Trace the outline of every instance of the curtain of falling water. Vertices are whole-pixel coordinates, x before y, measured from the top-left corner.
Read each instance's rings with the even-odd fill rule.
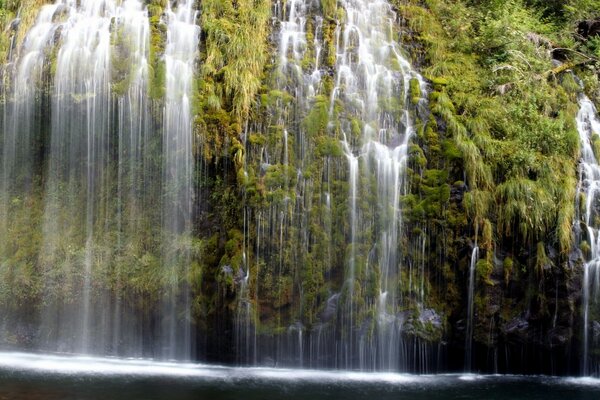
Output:
[[[276,128],[280,134],[276,145],[264,145],[255,156],[260,158],[260,174],[269,178],[272,171],[281,173],[281,180],[268,187],[274,194],[268,208],[257,212],[256,271],[273,271],[274,277],[257,272],[256,298],[253,303],[244,298],[239,301],[237,332],[239,353],[250,354],[249,346],[257,346],[253,359],[240,360],[246,363],[271,357],[274,363],[300,366],[398,370],[406,365],[401,336],[403,317],[400,311],[403,299],[398,297],[400,281],[403,260],[399,250],[402,234],[401,196],[406,193],[406,168],[408,145],[414,132],[413,123],[414,115],[407,99],[410,80],[415,78],[425,98],[426,85],[402,55],[395,37],[395,15],[387,1],[343,1],[339,3],[346,16],[337,21],[333,69],[322,65],[323,25],[319,5],[309,0],[295,0],[274,6],[279,23],[274,39],[278,45],[278,57],[273,79],[280,94],[270,112],[268,123],[262,130]],[[318,221],[329,234],[326,246],[331,246],[332,231],[347,226],[346,241],[350,243],[345,255],[345,276],[342,288],[326,270],[328,295],[324,309],[309,331],[293,314],[289,323],[282,311],[290,296],[299,296],[298,303],[304,304],[303,291],[285,281],[288,277],[301,276],[315,247],[307,237],[315,234],[310,227],[311,201],[321,198],[323,203]],[[315,150],[306,134],[304,120],[324,104],[329,114],[329,136],[334,139],[341,138],[347,164],[346,171],[332,177],[331,171],[343,166],[326,158],[321,177],[306,177],[306,169],[313,160]],[[265,278],[272,279],[276,288],[273,323],[284,333],[258,344],[249,336],[257,333],[247,327],[253,315],[247,311],[251,304],[261,304],[260,282]],[[344,198],[331,198],[331,178],[347,180],[348,191]],[[424,268],[415,271],[416,298],[423,305],[425,295],[422,287]],[[332,220],[332,203],[347,210],[348,222]],[[322,78],[327,75],[333,78],[334,88],[329,99],[324,97]],[[375,295],[364,292],[365,281],[377,281]],[[240,279],[244,294],[248,293],[248,279]],[[313,38],[314,54],[310,54],[309,36]],[[247,278],[248,272],[242,271],[236,275]],[[331,250],[324,252],[332,263]]]
[[[153,199],[160,188],[152,180],[159,173],[152,161],[153,149],[153,140],[151,118],[151,105],[147,96],[149,73],[148,56],[149,52],[150,30],[148,15],[141,2],[128,0],[122,4],[122,9],[118,11],[113,30],[112,83],[120,92],[115,94],[116,99],[113,103],[117,121],[117,156],[112,155],[111,159],[118,159],[117,170],[116,249],[125,251],[135,246],[139,232],[151,231],[155,216],[144,211],[154,209]],[[139,354],[142,348],[142,325],[132,315],[120,292],[128,276],[126,267],[118,264],[115,271],[116,289],[112,319],[112,335],[111,352],[118,354],[134,351]],[[126,91],[117,85],[129,84]]]
[[[184,282],[188,275],[191,232],[192,206],[194,197],[193,186],[194,161],[192,151],[193,138],[191,105],[193,94],[195,63],[200,33],[200,28],[196,24],[197,12],[194,8],[195,0],[184,0],[172,9],[167,9],[167,42],[165,54],[166,68],[166,100],[163,132],[164,178],[164,190],[163,225],[167,238],[164,244],[164,262],[166,268],[172,269],[172,274],[168,274],[167,289],[163,319],[163,331],[162,344],[166,350],[164,356],[170,358],[190,357],[191,351],[191,306],[189,290]],[[179,323],[179,316],[183,316],[183,325]]]
[[[581,94],[579,100],[580,108],[577,117],[577,126],[580,137],[582,153],[580,168],[580,189],[585,195],[585,206],[581,207],[582,213],[580,219],[587,231],[584,236],[587,240],[589,247],[588,261],[584,264],[583,291],[583,348],[582,371],[584,375],[600,374],[600,360],[589,350],[599,347],[598,339],[593,338],[593,331],[600,331],[600,325],[594,329],[593,324],[599,324],[598,319],[600,308],[600,233],[599,209],[600,191],[600,169],[593,145],[593,136],[600,131],[600,120],[593,104],[585,95]]]
[[[36,24],[27,35],[16,59],[11,61],[7,67],[8,83],[6,90],[6,104],[4,108],[2,144],[2,153],[0,191],[0,253],[3,259],[10,257],[5,248],[8,244],[9,235],[4,234],[13,223],[9,209],[10,203],[27,201],[34,188],[33,178],[39,175],[39,166],[34,165],[33,160],[38,159],[41,145],[42,127],[41,123],[43,102],[47,99],[41,92],[44,80],[49,75],[44,63],[47,59],[45,52],[54,36],[57,26],[52,22],[59,4],[45,6],[41,10]],[[34,226],[36,222],[28,218],[29,226]]]
[[[398,370],[405,365],[401,334],[403,320],[399,312],[403,299],[398,297],[401,274],[403,262],[398,250],[402,231],[402,214],[400,206],[400,196],[406,193],[406,166],[409,142],[414,132],[412,117],[408,110],[408,87],[411,79],[417,79],[424,94],[426,85],[401,54],[401,50],[393,35],[394,14],[388,2],[378,1],[341,1],[346,14],[346,20],[338,35],[336,75],[336,83],[331,100],[333,113],[335,100],[345,104],[341,127],[349,166],[350,184],[349,194],[351,237],[351,253],[343,296],[344,318],[342,322],[342,346],[339,350],[341,366],[350,367],[358,366],[363,369]],[[368,280],[370,276],[378,276],[378,294],[361,304],[355,298],[356,282]],[[368,196],[372,188],[369,183],[364,187],[362,182],[373,182],[376,195],[372,207],[357,200]],[[352,126],[345,122],[354,119],[361,121],[361,136],[353,135]],[[365,320],[365,310],[374,310],[375,321]],[[372,229],[375,233],[371,239],[363,234]],[[365,212],[374,215],[376,219],[362,218]],[[364,328],[373,323],[375,332]]]
[[[472,351],[474,324],[474,300],[476,277],[476,266],[479,259],[479,249],[476,244],[472,251],[469,270],[469,287],[468,292],[467,315],[467,323],[465,343],[465,372],[471,372],[472,368],[472,360],[473,356]]]
[[[254,250],[256,263],[264,262],[275,271],[276,296],[280,299],[289,295],[290,278],[297,274],[296,266],[303,264],[302,259],[307,253],[307,220],[310,207],[307,203],[312,195],[311,182],[303,176],[303,165],[311,161],[312,149],[301,125],[302,120],[310,106],[310,102],[318,91],[321,78],[320,62],[321,32],[322,17],[309,18],[309,12],[318,10],[318,3],[306,0],[293,0],[286,2],[275,2],[274,13],[279,21],[273,36],[278,45],[276,56],[277,64],[272,78],[274,92],[290,94],[291,98],[279,95],[269,109],[268,122],[264,128],[277,130],[277,141],[275,145],[262,147],[254,157],[260,166],[260,176],[274,172],[282,176],[275,189],[276,194],[266,209],[257,211],[254,215],[257,232]],[[233,271],[239,286],[238,312],[236,318],[236,340],[240,363],[256,362],[258,352],[253,318],[259,310],[252,310],[248,284],[250,275],[249,264],[244,271]],[[278,362],[290,356],[302,364],[301,344],[290,350],[279,334],[272,343],[267,344]],[[310,59],[313,64],[310,70],[303,70],[303,63],[307,55],[307,28],[314,38],[316,52]],[[277,300],[276,324],[282,327],[285,318],[281,313],[281,302]],[[287,329],[292,336],[301,335],[303,327],[297,324]],[[261,288],[258,279],[254,291],[260,299]],[[247,207],[246,214],[251,217],[253,211],[252,207]],[[259,265],[255,265],[254,270],[260,271]]]
[[[52,313],[43,317],[50,319],[47,334],[58,333],[60,339],[59,349],[87,353],[92,343],[92,301],[91,294],[95,262],[95,229],[103,224],[104,209],[103,194],[109,190],[110,180],[109,168],[110,76],[110,49],[111,43],[110,16],[115,14],[115,4],[102,1],[84,0],[78,8],[74,3],[66,2],[68,18],[61,28],[62,43],[57,56],[53,91],[51,140],[44,226],[44,264],[48,267],[46,284],[51,283],[58,268],[62,275],[60,283],[79,287],[80,302],[69,304],[69,298],[58,299],[56,307],[67,306],[58,311],[59,318],[53,318]],[[70,246],[83,249],[70,259],[63,256]],[[54,296],[55,292],[51,289],[47,296]]]
[[[189,295],[185,289],[193,192],[191,183],[193,170],[191,101],[199,33],[192,1],[176,2],[165,14],[167,41],[165,58],[167,83],[165,99],[152,100],[148,97],[150,30],[146,4],[140,0],[58,0],[52,5],[44,5],[10,66],[3,123],[0,199],[3,270],[20,261],[18,252],[8,239],[37,246],[39,273],[41,310],[39,318],[18,310],[3,318],[4,326],[12,320],[26,321],[28,343],[43,350],[188,359],[191,348]],[[23,241],[16,229],[27,220],[20,215],[24,212],[36,213],[41,213],[31,220],[31,240]],[[139,311],[158,308],[158,303],[166,304],[162,323],[156,324],[152,316]],[[151,286],[140,294],[136,281]],[[147,271],[156,271],[157,278],[148,277]],[[164,105],[164,115],[154,112]],[[35,220],[43,221],[37,231]]]

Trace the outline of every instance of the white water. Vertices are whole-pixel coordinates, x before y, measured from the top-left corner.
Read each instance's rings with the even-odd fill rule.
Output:
[[[580,185],[581,189],[585,194],[585,208],[582,220],[587,228],[587,239],[590,249],[590,254],[584,265],[583,290],[583,353],[582,366],[584,375],[600,373],[598,361],[594,362],[590,353],[590,336],[591,326],[590,315],[592,308],[596,309],[600,302],[600,236],[599,232],[600,226],[598,202],[600,201],[600,166],[597,161],[597,157],[592,146],[593,135],[600,133],[600,121],[595,106],[583,93],[579,100],[580,109],[577,116],[577,127],[579,132],[581,144]]]
[[[398,283],[402,265],[399,249],[399,239],[402,234],[402,214],[400,199],[406,192],[406,167],[409,143],[414,134],[413,117],[409,111],[408,88],[411,79],[417,79],[423,94],[427,90],[424,81],[403,56],[394,36],[395,15],[388,1],[379,0],[373,1],[340,1],[346,13],[344,25],[338,27],[337,58],[335,84],[331,100],[331,120],[337,120],[334,109],[335,101],[342,101],[348,118],[357,118],[362,124],[362,136],[353,136],[351,125],[342,122],[343,144],[349,166],[350,246],[347,277],[346,325],[343,329],[347,334],[345,347],[339,350],[343,357],[342,364],[349,368],[359,352],[360,369],[398,370],[403,363],[401,334],[403,321],[397,317],[403,299],[397,297]],[[368,195],[370,187],[360,187],[365,178],[375,180],[377,189],[374,207],[377,255],[374,261],[379,272],[379,297],[372,306],[376,308],[376,335],[358,333],[359,349],[354,347],[355,322],[358,311],[353,303],[354,286],[357,279],[365,280],[366,276],[356,277],[358,257],[372,259],[361,247],[367,238],[358,233],[368,229],[372,221],[362,220],[358,198]],[[370,269],[376,266],[367,264],[365,273],[373,273]]]
[[[278,168],[282,176],[277,198],[270,203],[266,211],[255,212],[256,238],[253,258],[245,259],[243,271],[232,271],[236,279],[238,294],[238,308],[235,324],[238,359],[243,363],[256,363],[259,355],[254,319],[261,313],[258,306],[261,293],[261,284],[258,278],[254,287],[247,286],[252,269],[258,276],[261,268],[257,260],[264,259],[273,270],[279,285],[276,291],[282,298],[284,277],[296,274],[290,270],[290,257],[286,257],[286,249],[293,245],[293,253],[307,252],[309,240],[305,220],[309,213],[300,210],[310,209],[304,197],[310,191],[302,169],[304,161],[314,156],[311,152],[314,145],[306,135],[300,123],[302,116],[307,113],[318,90],[321,78],[320,63],[321,29],[322,17],[309,17],[310,12],[316,12],[320,5],[310,0],[276,1],[273,6],[273,15],[280,23],[274,35],[277,41],[277,67],[273,74],[274,89],[294,97],[294,105],[282,97],[275,100],[268,117],[269,123],[281,129],[277,143],[273,149],[262,147],[258,159],[262,174],[274,168]],[[304,363],[302,339],[305,329],[301,323],[293,322],[286,331],[292,345],[287,348],[279,335],[274,341],[272,356],[278,360],[290,356],[300,365]],[[308,47],[307,30],[314,36],[315,52],[311,70],[303,70],[303,62],[307,56]],[[277,324],[283,323],[280,308],[276,311]],[[245,207],[249,219],[253,212],[252,207]],[[298,230],[297,236],[292,237],[293,228]]]
[[[111,80],[111,16],[116,15],[116,4],[112,2],[101,2],[90,0],[83,0],[79,6],[73,2],[65,2],[68,17],[61,27],[61,45],[57,55],[52,108],[51,144],[46,206],[44,218],[44,257],[51,267],[60,257],[63,238],[72,235],[72,231],[85,233],[83,237],[74,237],[72,241],[84,247],[80,276],[82,281],[81,302],[73,312],[78,315],[72,326],[58,323],[55,329],[60,329],[67,335],[72,331],[75,350],[82,352],[90,351],[92,323],[91,318],[91,289],[94,259],[94,234],[95,224],[103,222],[98,220],[101,203],[97,201],[106,190],[108,165]],[[73,215],[64,214],[67,209],[79,210]]]
[[[2,168],[2,189],[4,194],[9,190],[15,190],[13,178],[16,168],[25,168],[25,175],[31,174],[31,166],[30,153],[34,128],[33,123],[36,117],[35,109],[36,105],[35,96],[41,83],[43,69],[46,58],[44,53],[58,26],[52,21],[58,5],[42,6],[35,25],[27,35],[17,57],[18,62],[13,62],[8,66],[11,76],[10,80],[9,97],[10,101],[5,110],[5,124],[3,141]]]
[[[587,377],[581,378],[526,377],[514,375],[481,375],[471,374],[413,375],[393,373],[382,373],[347,371],[313,370],[273,368],[236,368],[207,364],[163,362],[146,359],[129,359],[25,353],[19,352],[0,352],[0,371],[12,374],[31,374],[58,377],[75,377],[79,379],[127,378],[127,383],[131,384],[130,378],[143,378],[147,377],[160,378],[166,377],[186,381],[239,385],[251,382],[258,383],[295,384],[302,383],[331,385],[336,386],[364,384],[384,385],[389,388],[405,388],[416,387],[420,390],[461,386],[467,389],[471,385],[485,383],[493,385],[498,382],[515,383],[520,382],[544,386],[556,384],[556,389],[577,386],[592,388],[600,388],[600,379]]]
[[[117,71],[113,68],[112,78],[113,82],[118,78],[130,81],[126,91],[119,93],[116,105],[118,124],[118,147],[120,156],[117,172],[117,211],[116,222],[118,235],[117,244],[118,248],[135,246],[136,233],[144,229],[139,217],[149,205],[147,193],[152,184],[151,163],[150,151],[152,138],[150,111],[150,102],[146,95],[148,88],[150,66],[148,62],[150,38],[150,26],[147,12],[142,2],[131,0],[126,0],[117,11],[115,25],[119,45],[111,47],[113,58],[119,58],[128,60],[124,71]],[[112,329],[111,354],[140,354],[142,349],[141,339],[142,335],[136,318],[124,311],[126,307],[121,296],[117,295],[114,301],[114,307],[112,315]],[[126,280],[127,268],[122,267],[115,271],[117,286],[122,286]],[[120,73],[125,77],[115,76]],[[115,36],[113,28],[113,42]],[[123,338],[129,338],[126,342]]]
[[[40,102],[36,94],[41,85],[46,57],[45,50],[53,37],[57,26],[52,20],[59,4],[42,6],[35,25],[26,36],[23,44],[14,59],[10,59],[6,69],[9,79],[8,87],[4,88],[7,101],[4,110],[2,135],[0,139],[2,160],[0,164],[0,254],[6,257],[5,248],[9,241],[8,235],[4,234],[12,223],[12,216],[9,210],[10,204],[15,199],[19,199],[19,195],[29,194],[33,188],[33,157],[35,145],[41,130],[40,126],[37,122],[40,118]]]
[[[191,354],[191,304],[189,290],[183,282],[189,274],[189,254],[191,243],[192,219],[192,208],[195,201],[193,179],[194,172],[192,99],[194,84],[195,66],[200,36],[200,28],[196,23],[198,13],[194,8],[195,0],[186,0],[179,3],[175,9],[167,8],[167,41],[165,53],[166,73],[166,92],[163,135],[164,175],[163,181],[165,201],[163,212],[163,226],[168,237],[164,242],[164,262],[166,268],[173,269],[168,284],[163,317],[163,336],[164,356],[168,358],[189,358]],[[178,315],[184,315],[182,325],[178,323]]]
[[[23,320],[29,331],[37,323],[35,344],[46,350],[96,354],[153,355],[171,358],[188,358],[191,354],[191,308],[187,284],[194,185],[192,97],[200,33],[193,1],[179,2],[165,10],[164,20],[166,40],[164,60],[166,72],[166,97],[155,102],[148,96],[149,78],[150,22],[145,2],[141,0],[56,0],[55,4],[42,6],[37,19],[9,65],[10,82],[3,126],[0,192],[0,243],[12,237],[6,233],[17,224],[43,222],[39,230],[31,228],[31,246],[37,246],[41,305],[40,315],[10,315],[3,321]],[[155,325],[149,316],[139,312],[143,302],[131,288],[133,274],[140,274],[140,264],[158,264],[160,276],[156,278],[165,308],[162,322]],[[11,204],[43,202],[39,215],[30,221],[9,216]],[[18,256],[3,254],[3,263],[19,262]],[[162,117],[156,113],[159,105],[165,105]],[[156,127],[153,121],[162,121],[163,129]],[[50,149],[43,154],[42,145]]]
[[[248,290],[246,279],[238,279],[238,317],[236,321],[237,342],[247,362],[265,361],[277,365],[287,365],[372,370],[400,370],[413,361],[408,352],[420,353],[420,364],[426,365],[423,344],[403,344],[402,326],[407,317],[400,312],[404,299],[398,296],[401,284],[424,306],[426,298],[424,284],[425,264],[414,269],[414,287],[407,282],[400,282],[403,257],[399,249],[403,237],[401,198],[407,192],[406,167],[410,142],[415,133],[414,120],[427,103],[423,99],[418,106],[411,105],[408,94],[411,79],[416,79],[425,99],[427,87],[424,81],[403,56],[397,40],[397,17],[387,1],[342,1],[338,4],[347,15],[335,24],[317,15],[321,7],[309,0],[293,0],[274,4],[274,15],[279,18],[277,65],[274,72],[275,89],[282,94],[271,107],[267,122],[281,132],[276,144],[262,147],[256,157],[261,166],[260,175],[272,170],[283,173],[279,187],[270,189],[279,195],[264,212],[256,212],[257,235],[254,266],[258,279],[255,287]],[[256,331],[248,326],[261,315],[260,262],[264,263],[275,272],[279,286],[276,291],[281,299],[284,294],[282,277],[301,276],[302,271],[293,271],[320,246],[324,248],[325,257],[330,261],[337,259],[344,264],[343,288],[331,276],[332,264],[323,268],[328,299],[326,308],[309,329],[294,311],[285,335],[276,335],[275,343],[256,343]],[[315,112],[320,115],[323,106],[329,111],[327,133],[333,141],[341,141],[344,157],[323,157],[323,187],[313,187],[317,181],[308,176],[306,167],[316,159],[314,138],[308,137],[304,123]],[[346,209],[348,221],[343,233],[348,244],[344,255],[331,254],[334,237],[314,239],[311,224],[321,224],[324,231],[339,230],[333,224],[333,210]],[[331,181],[344,179],[349,184],[346,194],[332,193]],[[335,48],[327,48],[323,40],[324,31],[335,38]],[[311,203],[318,198],[322,205],[322,214],[313,219],[317,209],[311,210]],[[276,324],[284,324],[284,313],[276,306]],[[330,94],[325,83],[332,77],[334,86]],[[376,286],[375,293],[366,293],[366,286]],[[302,304],[302,285],[297,285],[300,299]],[[333,68],[326,66],[332,60],[336,60]],[[419,240],[419,249],[427,244]],[[328,242],[315,244],[316,239]]]
[[[391,373],[371,373],[284,369],[260,368],[234,368],[202,364],[162,362],[142,359],[126,359],[33,354],[27,353],[0,353],[0,369],[19,371],[28,371],[46,374],[58,375],[97,376],[160,376],[223,381],[231,381],[255,379],[289,382],[316,382],[331,383],[362,382],[383,383],[391,385],[398,385],[422,382],[433,381],[435,377],[423,377]]]
[[[465,367],[466,371],[471,371],[472,367],[472,349],[474,325],[474,301],[475,279],[476,266],[479,258],[479,249],[476,244],[472,252],[469,270],[469,282],[468,297],[467,322],[465,338]]]

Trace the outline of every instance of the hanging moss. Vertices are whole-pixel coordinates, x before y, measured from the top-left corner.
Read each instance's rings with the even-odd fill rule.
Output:
[[[449,4],[436,0],[426,1],[428,9],[413,3],[399,6],[408,23],[419,35],[418,40],[424,48],[427,62],[426,75],[430,76],[433,89],[429,97],[431,110],[453,136],[452,144],[446,143],[447,155],[459,162],[459,153],[467,173],[467,185],[472,191],[465,196],[466,210],[478,221],[488,220],[501,234],[494,242],[503,240],[514,233],[513,226],[519,226],[518,234],[527,241],[535,241],[540,238],[557,237],[561,251],[567,251],[572,241],[567,221],[572,214],[572,196],[575,183],[573,178],[578,143],[573,123],[576,110],[572,108],[573,98],[566,95],[562,86],[544,82],[533,84],[551,64],[551,59],[540,53],[524,34],[520,38],[505,30],[511,23],[515,32],[524,27],[516,24],[506,13],[499,12],[499,19],[508,18],[501,23],[491,22],[483,27],[475,25],[465,11],[467,6],[460,2]],[[518,52],[494,47],[495,40],[502,35],[512,36],[510,44],[518,48]],[[541,27],[529,11],[518,7],[514,12]],[[425,132],[435,150],[434,136],[430,127]],[[461,46],[453,46],[454,34],[460,37]],[[510,56],[502,58],[490,55],[503,51]],[[494,17],[477,15],[484,20]],[[563,80],[565,87],[569,87],[569,80]],[[524,124],[510,124],[516,120]]]
[[[258,1],[245,0],[234,3],[214,0],[202,2],[202,25],[205,35],[205,54],[202,66],[202,76],[213,80],[213,85],[206,87],[203,95],[220,97],[222,107],[227,107],[233,116],[240,121],[248,117],[256,95],[261,86],[261,79],[267,56],[267,35],[269,31],[270,3],[264,0]]]
[[[303,121],[307,134],[314,138],[322,137],[326,135],[328,130],[329,116],[329,101],[324,95],[315,97],[311,111]]]
[[[410,93],[411,103],[416,106],[419,102],[421,98],[421,93],[419,80],[415,78],[412,78],[409,83],[410,85],[409,89]]]
[[[133,69],[137,67],[131,63],[129,56],[134,50],[132,41],[125,34],[122,27],[113,30],[111,37],[111,69],[112,67],[111,76],[112,79],[111,88],[112,93],[117,96],[123,96],[129,88],[131,83]]]
[[[160,99],[164,98],[166,87],[166,68],[164,58],[164,54],[166,46],[166,32],[167,28],[162,19],[163,11],[166,6],[166,0],[152,0],[148,5],[148,10],[150,25],[150,39],[149,58],[148,63],[150,68],[149,91],[150,97],[154,99]]]

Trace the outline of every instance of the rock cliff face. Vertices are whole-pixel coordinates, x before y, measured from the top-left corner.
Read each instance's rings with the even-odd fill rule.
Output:
[[[507,373],[592,374],[600,372],[600,274],[596,262],[600,207],[596,195],[600,125],[594,105],[600,97],[597,69],[600,50],[595,0],[559,2],[518,1],[306,0],[103,1],[0,1],[0,55],[3,61],[0,190],[0,341],[3,346],[39,350],[284,366],[420,372],[471,371]]]

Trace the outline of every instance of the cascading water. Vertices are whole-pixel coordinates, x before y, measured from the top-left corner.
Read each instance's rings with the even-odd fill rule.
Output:
[[[152,188],[153,167],[151,158],[152,134],[149,100],[147,96],[149,77],[149,66],[148,61],[150,28],[147,13],[139,1],[125,1],[115,20],[117,31],[113,30],[112,71],[113,90],[117,98],[113,105],[117,112],[118,149],[121,156],[117,168],[117,210],[116,223],[118,248],[128,248],[135,245],[136,233],[147,227],[142,220],[143,210],[151,206],[151,201],[148,197],[153,191],[146,188]],[[123,343],[123,337],[141,338],[141,333],[128,312],[124,312],[123,296],[117,295],[114,301],[112,341],[112,352],[120,354],[128,347],[137,348],[136,352],[140,353],[141,343]],[[121,267],[116,272],[117,287],[122,287],[127,276],[127,271]]]
[[[425,109],[423,99],[410,99],[409,86],[416,85],[425,99],[427,86],[402,55],[396,39],[395,14],[387,1],[341,1],[338,9],[347,15],[341,21],[330,22],[319,15],[319,5],[309,0],[295,0],[285,4],[277,3],[274,9],[280,23],[275,38],[278,44],[278,63],[274,71],[274,106],[269,109],[269,128],[280,132],[276,144],[248,150],[261,167],[257,175],[264,176],[273,199],[267,208],[256,213],[257,229],[255,255],[257,281],[271,289],[261,289],[258,283],[248,291],[248,279],[240,280],[238,304],[237,342],[255,349],[238,349],[238,354],[253,354],[241,362],[267,361],[279,365],[375,370],[398,370],[412,366],[413,354],[419,353],[421,369],[427,364],[425,350],[416,343],[403,343],[403,325],[408,317],[408,301],[399,294],[406,291],[419,302],[421,312],[425,301],[424,264],[408,274],[415,283],[402,282],[404,257],[400,249],[403,238],[401,199],[407,192],[407,168],[409,144],[415,132],[414,121]],[[314,321],[307,321],[292,309],[290,326],[283,326],[290,296],[298,296],[300,305],[314,300],[306,293],[310,283],[303,281],[293,286],[285,277],[301,276],[308,265],[319,265],[327,293],[318,293],[326,305]],[[247,310],[253,306],[256,317],[271,317],[259,307],[273,293],[274,324],[286,332],[274,336],[275,341],[256,339],[256,331],[248,328],[251,319]],[[345,234],[346,254],[331,254],[332,243]],[[345,191],[330,183],[336,180],[348,182]],[[322,177],[321,187],[317,187],[311,175],[317,173]],[[320,165],[314,162],[319,153],[327,153]],[[315,148],[315,134],[327,136],[316,141],[321,147]],[[344,271],[334,271],[337,264],[345,266]],[[330,47],[325,41],[325,35],[333,41]],[[321,229],[330,235],[319,237]],[[346,217],[348,223],[333,219]],[[427,244],[419,239],[419,249]],[[264,270],[276,271],[274,277]]]
[[[467,322],[465,338],[465,368],[467,372],[470,372],[472,368],[472,349],[474,325],[474,304],[475,284],[476,274],[475,276],[477,262],[479,258],[479,249],[476,244],[472,252],[469,270],[469,284],[468,295]]]
[[[302,175],[302,167],[305,161],[312,156],[309,139],[298,122],[308,110],[312,99],[318,91],[321,78],[320,64],[321,18],[308,18],[309,10],[314,12],[318,4],[305,0],[293,0],[288,2],[275,2],[274,13],[279,19],[280,25],[275,37],[278,42],[277,57],[278,63],[274,75],[274,85],[278,91],[290,94],[296,102],[295,106],[284,96],[278,96],[273,105],[272,124],[280,129],[278,144],[272,151],[262,148],[257,156],[262,174],[273,171],[282,176],[278,183],[276,197],[267,209],[255,214],[257,234],[254,253],[259,264],[261,257],[277,271],[277,296],[282,299],[287,291],[285,277],[291,273],[292,264],[296,264],[306,251],[308,236],[306,232],[307,205],[303,202],[310,196],[307,181]],[[237,352],[242,355],[240,360],[243,364],[257,362],[258,348],[254,319],[259,310],[252,308],[252,299],[260,296],[260,285],[248,288],[250,265],[244,262],[246,271],[234,271],[238,279],[238,309],[236,321],[236,341],[240,347]],[[290,346],[283,342],[281,337],[277,338],[272,350],[278,363],[290,355],[299,366],[303,363],[302,340],[297,340],[305,329],[299,322],[287,328],[288,336],[292,337]],[[309,53],[307,33],[313,36],[314,54]],[[307,59],[311,61],[311,68],[303,71],[303,65]],[[252,207],[247,207],[245,212],[251,219]],[[283,321],[280,310],[277,315],[278,325]],[[260,274],[260,265],[256,264],[256,274]],[[296,250],[288,250],[292,244]],[[292,160],[290,154],[296,155]]]
[[[59,4],[44,6],[40,11],[37,23],[27,35],[16,59],[12,59],[6,69],[10,78],[6,96],[8,101],[4,109],[2,145],[2,157],[0,183],[0,228],[4,234],[13,223],[9,203],[26,201],[34,188],[32,177],[38,175],[34,171],[35,166],[33,162],[39,150],[42,131],[42,113],[44,98],[38,94],[48,73],[45,63],[47,56],[45,50],[50,44],[58,27],[53,20]],[[3,258],[8,257],[7,251],[9,235],[0,234],[0,250]],[[28,224],[35,225],[34,221],[27,218]]]
[[[585,195],[585,208],[582,207],[582,215],[581,220],[585,225],[587,242],[589,249],[584,265],[583,288],[583,346],[582,371],[584,375],[600,374],[600,361],[589,352],[592,345],[595,349],[599,344],[597,335],[592,341],[589,334],[595,331],[600,332],[600,325],[598,319],[600,300],[600,225],[598,204],[600,191],[600,166],[597,160],[596,148],[594,144],[600,131],[600,121],[595,107],[588,97],[581,94],[579,100],[580,108],[577,117],[577,126],[581,143],[580,189]]]
[[[197,12],[194,8],[195,1],[187,0],[180,3],[174,11],[170,7],[167,11],[167,42],[165,54],[166,66],[166,100],[163,131],[164,177],[164,192],[163,225],[165,232],[171,239],[165,239],[164,258],[165,267],[173,270],[169,277],[164,322],[168,338],[164,343],[168,350],[165,355],[171,358],[179,358],[191,355],[191,306],[189,290],[183,282],[189,274],[189,254],[191,243],[192,219],[192,211],[194,199],[193,179],[194,167],[193,150],[192,107],[195,64],[200,35],[200,27],[196,24]],[[183,326],[178,328],[178,317],[183,314]]]
[[[115,4],[84,0],[79,7],[67,3],[66,22],[61,25],[61,44],[56,60],[51,110],[52,116],[49,163],[49,171],[44,218],[44,243],[43,258],[50,271],[60,260],[60,254],[67,243],[62,240],[68,238],[68,244],[77,246],[82,250],[71,265],[66,265],[65,278],[80,288],[81,301],[70,310],[60,310],[64,317],[69,314],[78,315],[70,323],[60,322],[47,332],[61,331],[60,336],[64,341],[63,346],[74,347],[68,350],[86,353],[90,351],[92,327],[91,290],[97,254],[95,229],[105,223],[104,205],[100,200],[109,189],[109,130],[111,102],[111,48],[110,16],[116,13]]]
[[[54,5],[44,5],[10,66],[2,138],[3,161],[0,192],[2,217],[3,271],[10,271],[13,264],[27,262],[39,270],[39,282],[28,276],[30,289],[38,291],[42,307],[25,312],[17,307],[3,318],[3,327],[14,324],[26,330],[26,346],[54,351],[188,359],[192,350],[190,304],[188,288],[193,200],[192,114],[191,103],[200,32],[193,1],[175,2],[155,24],[164,25],[165,45],[164,64],[166,87],[164,99],[150,98],[150,19],[144,1],[57,0]],[[37,216],[32,222],[30,245],[37,256],[35,261],[18,259],[23,250],[3,238],[24,239],[11,233],[28,220],[20,209]],[[159,303],[164,305],[160,321],[142,311],[158,307]]]
[[[356,365],[354,359],[359,352],[359,368],[364,369],[398,370],[405,366],[402,339],[402,319],[399,312],[403,301],[398,295],[401,279],[403,260],[399,253],[399,239],[402,234],[400,197],[406,193],[406,167],[409,143],[414,133],[413,123],[408,104],[409,85],[412,78],[417,81],[421,91],[425,93],[426,85],[405,59],[393,37],[394,12],[386,1],[342,1],[341,4],[347,15],[339,34],[335,84],[331,100],[333,118],[341,118],[344,146],[349,163],[350,195],[351,252],[346,280],[346,298],[347,326],[343,327],[345,348],[340,350],[346,366]],[[377,296],[361,310],[355,304],[355,286],[359,277],[357,269],[363,273],[361,280],[378,274]],[[362,207],[356,199],[367,195],[373,186],[376,190],[373,213],[375,220],[361,218]],[[356,328],[365,311],[373,309],[376,321],[374,333]],[[359,233],[373,229],[375,234],[373,247],[365,247],[367,237]],[[335,115],[333,104],[339,101],[345,104],[346,115]],[[354,119],[362,125],[362,134],[358,136],[351,123]],[[359,258],[367,261],[359,267],[356,262]]]
[[[460,157],[465,143],[445,108],[453,111],[447,95],[454,94],[453,80],[435,79],[436,113],[429,115],[426,102],[428,86],[406,60],[398,38],[404,28],[386,0],[291,0],[274,2],[273,39],[276,49],[270,63],[262,48],[266,22],[261,22],[260,57],[236,57],[237,44],[247,50],[253,22],[269,20],[267,11],[245,12],[253,5],[212,1],[207,7],[206,48],[200,47],[199,0],[57,0],[42,7],[32,28],[21,35],[18,20],[8,28],[16,38],[4,74],[0,180],[0,346],[44,351],[187,360],[197,358],[196,346],[207,344],[207,358],[252,363],[305,367],[430,372],[429,366],[442,362],[431,349],[444,346],[443,325],[459,319],[463,277],[454,270],[469,256],[460,250],[469,216],[463,181],[448,185],[470,161]],[[599,145],[600,120],[590,100],[581,95],[577,121],[583,148],[580,189],[586,196],[579,225],[585,226],[581,248],[586,256],[583,279],[582,369],[587,375],[599,373],[600,318]],[[501,262],[489,253],[491,277],[481,294],[514,301],[500,292],[522,293],[524,253],[505,253],[505,287],[495,283]],[[466,313],[465,366],[470,371],[473,357],[475,285],[479,248],[471,252]],[[496,354],[503,339],[528,332],[506,320],[509,301],[497,310],[489,306],[489,345]],[[562,311],[563,287],[557,274],[552,343],[568,340]],[[237,110],[239,93],[252,99],[249,112]],[[196,80],[200,48],[210,62]],[[438,196],[441,219],[434,215],[432,190],[446,191]],[[242,82],[231,90],[231,73]],[[507,366],[513,344],[505,344]],[[407,18],[418,10],[401,8]],[[207,333],[206,344],[193,336]],[[514,271],[512,256],[521,268]]]

